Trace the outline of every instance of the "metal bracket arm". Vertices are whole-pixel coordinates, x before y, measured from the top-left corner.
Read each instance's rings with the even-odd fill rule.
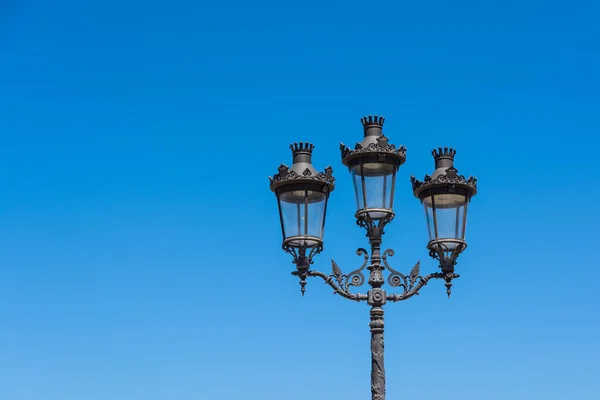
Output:
[[[442,279],[447,280],[449,277],[445,274],[441,272],[435,272],[437,273],[432,273],[424,277],[417,277],[418,281],[411,289],[399,294],[386,294],[386,300],[395,302],[405,300],[415,295],[419,295],[419,291],[423,286],[427,285],[428,281],[432,279]],[[458,278],[460,276],[457,274],[452,274],[452,279]]]
[[[343,297],[352,300],[356,301],[360,301],[367,300],[367,294],[355,294],[350,292],[343,289],[335,283],[333,277],[322,272],[318,271],[309,270],[307,272],[307,276],[314,277],[319,277],[323,279],[325,283],[331,286],[334,290],[334,294],[338,294]]]

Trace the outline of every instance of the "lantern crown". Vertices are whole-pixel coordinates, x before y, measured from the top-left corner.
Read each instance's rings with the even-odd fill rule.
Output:
[[[436,188],[434,189],[451,190],[445,188],[463,188],[471,196],[475,195],[477,191],[477,179],[474,177],[465,178],[465,176],[458,174],[458,170],[454,166],[454,158],[457,151],[450,147],[440,147],[431,151],[434,158],[436,170],[430,175],[426,175],[422,182],[411,175],[411,179],[414,195],[419,198],[421,194],[425,194],[425,189]]]
[[[291,146],[289,146],[291,150],[293,155],[295,156],[299,154],[305,154],[312,155],[312,152],[314,148],[314,145],[308,142],[298,142],[294,143],[289,145]]]
[[[438,159],[444,158],[451,159],[453,160],[456,153],[456,150],[450,147],[439,147],[438,149],[434,149],[432,150],[432,154],[434,158],[437,162]]]
[[[364,128],[373,127],[373,126],[377,127],[382,128],[385,121],[385,118],[382,116],[376,116],[378,115],[373,116],[369,115],[361,118],[361,122]]]
[[[324,172],[318,172],[312,164],[312,152],[315,146],[308,142],[295,142],[288,147],[292,150],[293,158],[293,164],[289,167],[282,163],[278,168],[278,173],[271,177],[269,177],[272,191],[277,192],[280,187],[301,184],[310,184],[314,186],[321,187],[323,191],[330,192],[334,189],[334,182],[333,171],[331,167],[325,168]]]
[[[340,147],[342,159],[342,163],[350,168],[361,160],[368,162],[382,162],[383,158],[386,162],[398,165],[402,165],[406,159],[406,148],[402,146],[397,147],[390,143],[381,130],[386,118],[379,116],[365,116],[360,119],[364,129],[364,139],[360,142],[356,144],[353,150],[340,142]]]
[[[384,117],[375,115],[374,117],[370,115],[361,118],[361,122],[363,126],[364,130],[364,135],[365,139],[362,144],[367,146],[369,143],[373,143],[373,137],[378,137],[383,135],[382,129],[385,119]]]

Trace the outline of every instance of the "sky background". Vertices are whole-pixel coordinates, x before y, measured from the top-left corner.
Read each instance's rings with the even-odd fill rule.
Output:
[[[398,174],[394,219],[382,245],[396,250],[391,266],[407,273],[418,259],[423,273],[437,271],[426,250],[427,235],[423,211],[412,194],[409,177],[433,172],[432,147],[457,147],[456,166],[462,173],[479,177],[479,191],[470,208],[467,236],[469,247],[461,257],[450,301],[442,282],[432,281],[417,298],[386,306],[386,361],[388,399],[600,399],[599,196],[600,29],[597,2],[509,1],[305,1],[299,2],[243,1],[2,0],[0,8],[0,396],[4,400],[370,399],[369,306],[342,299],[320,280],[311,280],[302,299],[289,256],[280,250],[281,234],[275,200],[267,179],[282,162],[291,163],[290,143],[299,140],[315,143],[313,163],[320,170],[332,164],[337,182],[329,204],[324,250],[314,268],[329,272],[332,257],[346,273],[361,265],[354,251],[368,243],[353,219],[355,208],[351,179],[340,160],[339,141],[351,146],[362,138],[361,116],[371,114],[386,116],[384,131],[392,143],[408,147],[407,161]]]

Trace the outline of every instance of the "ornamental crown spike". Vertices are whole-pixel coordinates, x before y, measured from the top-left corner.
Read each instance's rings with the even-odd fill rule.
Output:
[[[434,159],[445,158],[447,158],[454,159],[455,153],[456,155],[456,150],[451,147],[440,147],[437,149],[433,149],[432,152]]]
[[[280,188],[284,186],[298,184],[310,184],[322,186],[322,190],[328,193],[334,189],[334,182],[333,171],[331,167],[325,168],[324,172],[317,171],[312,164],[312,152],[315,146],[308,142],[296,142],[289,145],[293,155],[293,164],[289,167],[282,163],[278,168],[278,173],[269,178],[271,185],[271,190],[275,192]]]
[[[454,158],[456,154],[456,150],[450,147],[441,147],[432,150],[432,154],[435,160],[435,169],[431,175],[426,175],[422,182],[411,175],[411,180],[415,196],[419,198],[420,194],[426,192],[425,188],[444,187],[450,185],[454,187],[462,187],[469,192],[469,197],[475,196],[477,189],[477,179],[474,177],[465,178],[465,176],[458,174],[458,170],[453,166]]]
[[[406,159],[406,148],[402,146],[397,147],[390,143],[387,137],[383,135],[382,129],[385,119],[383,116],[371,115],[360,118],[364,129],[364,137],[362,141],[356,144],[353,150],[342,143],[340,145],[342,159],[342,163],[350,168],[352,168],[360,162],[378,163],[382,163],[382,157],[387,157],[387,163],[402,165]]]
[[[308,142],[295,142],[289,146],[292,151],[294,164],[303,163],[311,164],[312,152],[314,148],[314,145]],[[312,166],[309,167],[312,168]]]
[[[365,136],[382,136],[382,129],[385,119],[384,117],[375,115],[374,117],[370,115],[361,118],[361,122],[363,126],[364,130]]]
[[[292,151],[293,155],[295,156],[298,154],[306,154],[311,155],[314,148],[314,145],[308,142],[298,142],[294,143],[289,146]]]
[[[456,154],[456,150],[450,147],[440,147],[437,149],[433,149],[432,152],[435,162],[436,168],[449,168],[453,166],[453,162],[455,154]]]
[[[365,128],[371,126],[377,126],[382,127],[384,123],[385,119],[384,117],[375,115],[374,117],[370,115],[368,117],[366,116],[361,118],[362,123]]]

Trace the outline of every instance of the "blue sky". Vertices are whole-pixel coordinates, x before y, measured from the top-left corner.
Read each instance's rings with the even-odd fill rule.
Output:
[[[331,164],[338,182],[329,204],[324,250],[314,267],[328,272],[331,257],[347,272],[361,264],[354,251],[367,243],[355,222],[351,180],[340,161],[339,141],[351,146],[362,137],[361,115],[385,115],[384,131],[392,143],[408,147],[407,161],[398,174],[395,207],[397,217],[387,230],[383,246],[396,249],[392,267],[407,272],[418,259],[424,273],[437,269],[425,247],[427,236],[423,212],[411,192],[409,175],[420,177],[434,169],[430,149],[441,145],[457,148],[456,168],[479,178],[479,192],[470,209],[467,235],[469,248],[461,257],[451,300],[447,300],[442,282],[431,282],[415,299],[386,307],[386,364],[389,399],[600,399],[600,317],[598,311],[598,153],[600,70],[598,5],[591,1],[373,2],[256,2],[4,0],[0,12],[0,399],[14,400],[332,399],[370,399],[368,306],[344,300],[319,281],[310,281],[302,299],[289,256],[280,250],[281,236],[275,200],[267,181],[281,162],[290,163],[289,143],[300,140],[315,143],[313,162],[319,170]]]

